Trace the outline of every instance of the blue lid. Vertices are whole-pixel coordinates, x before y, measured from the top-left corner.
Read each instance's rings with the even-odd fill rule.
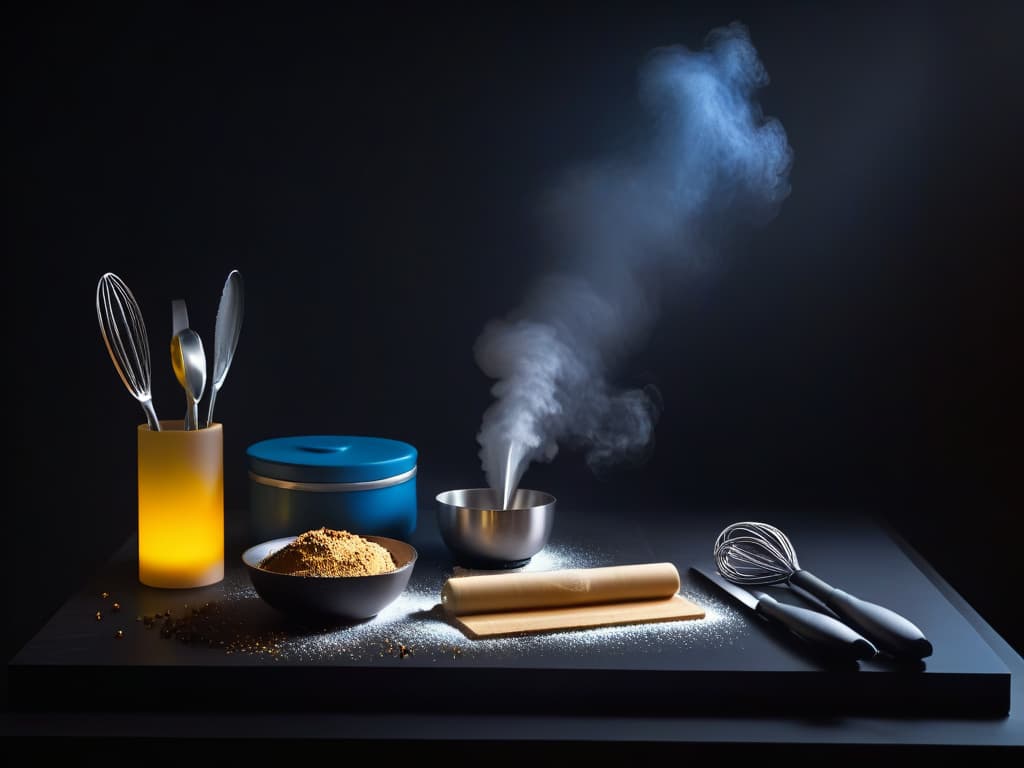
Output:
[[[276,438],[255,443],[247,449],[250,470],[265,477],[296,482],[361,482],[385,479],[412,470],[417,464],[417,450],[405,442],[375,437],[317,435]]]

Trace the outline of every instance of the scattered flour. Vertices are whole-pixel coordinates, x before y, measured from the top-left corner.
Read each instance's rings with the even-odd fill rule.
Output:
[[[606,627],[537,635],[471,640],[448,621],[438,599],[444,580],[449,576],[482,573],[455,567],[453,572],[441,573],[435,568],[417,568],[405,592],[373,619],[353,624],[326,626],[292,626],[283,631],[279,626],[273,629],[276,641],[273,659],[311,661],[364,661],[393,658],[397,663],[412,659],[421,664],[446,659],[460,659],[563,655],[567,652],[581,655],[659,654],[667,649],[721,647],[733,644],[746,632],[746,622],[734,609],[702,593],[692,593],[685,584],[680,593],[705,608],[706,617],[700,620]],[[607,565],[610,559],[597,552],[551,544],[520,570],[528,572]],[[226,602],[259,600],[243,572],[237,571],[224,584]]]

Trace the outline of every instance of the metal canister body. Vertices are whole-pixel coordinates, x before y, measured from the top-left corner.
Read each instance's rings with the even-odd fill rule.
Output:
[[[375,437],[320,435],[279,438],[254,444],[247,451],[250,481],[250,538],[256,542],[296,534],[320,527],[327,527],[365,535],[377,535],[406,540],[415,529],[417,512],[416,479],[417,453],[414,447],[404,442]]]

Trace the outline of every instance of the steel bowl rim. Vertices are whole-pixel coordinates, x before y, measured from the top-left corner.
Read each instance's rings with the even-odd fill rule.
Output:
[[[497,512],[501,513],[528,512],[544,508],[557,503],[557,499],[554,495],[547,492],[534,489],[522,488],[516,489],[541,495],[547,499],[541,503],[530,506],[505,509],[495,509],[491,507],[478,507],[455,504],[441,498],[446,495],[460,492],[481,491],[493,491],[489,488],[461,488],[442,491],[434,499],[439,504],[457,510],[464,510],[474,512]]]

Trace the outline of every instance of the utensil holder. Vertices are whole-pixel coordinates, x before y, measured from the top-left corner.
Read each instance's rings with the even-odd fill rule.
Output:
[[[139,580],[145,585],[162,588],[190,588],[204,586],[222,581],[224,574],[223,445],[223,425],[215,423],[204,429],[185,431],[183,421],[161,420],[161,432],[152,431],[146,423],[138,426],[138,540]]]

